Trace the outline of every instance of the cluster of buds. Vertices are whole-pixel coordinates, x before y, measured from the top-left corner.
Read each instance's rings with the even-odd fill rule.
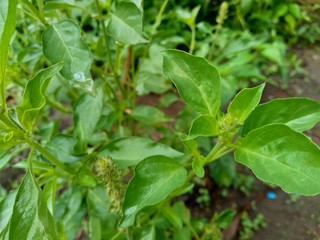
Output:
[[[108,157],[102,158],[97,160],[96,167],[96,169],[97,175],[100,181],[100,183],[106,186],[107,193],[109,197],[111,205],[110,206],[110,211],[112,211],[117,212],[120,216],[121,214],[121,208],[124,195],[124,192],[125,188],[120,171],[118,170],[114,164],[114,163],[111,158],[107,156]]]
[[[217,22],[216,29],[218,31],[222,29],[224,22],[224,21],[227,17],[228,9],[228,3],[224,1],[224,2],[221,3],[218,16],[217,15],[216,22]]]

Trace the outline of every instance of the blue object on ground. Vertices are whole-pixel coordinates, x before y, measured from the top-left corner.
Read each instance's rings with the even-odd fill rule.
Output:
[[[267,192],[266,196],[268,197],[266,198],[272,199],[276,199],[277,197],[276,193],[271,191],[270,191],[268,192]]]

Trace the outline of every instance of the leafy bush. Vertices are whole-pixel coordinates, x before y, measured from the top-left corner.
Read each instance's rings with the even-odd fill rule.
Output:
[[[209,220],[193,219],[188,208],[178,196],[189,194],[194,186],[194,176],[204,177],[206,166],[216,161],[230,161],[229,153],[234,152],[235,160],[251,169],[260,180],[280,186],[284,191],[306,195],[319,194],[320,150],[303,132],[313,127],[320,120],[320,103],[306,98],[278,99],[259,105],[265,83],[249,89],[247,79],[269,81],[260,71],[260,65],[268,59],[280,67],[285,66],[283,58],[285,46],[280,42],[269,43],[248,31],[231,31],[224,27],[228,6],[226,2],[222,3],[215,23],[196,22],[201,7],[195,6],[191,11],[184,7],[186,2],[179,5],[165,1],[159,5],[159,1],[147,2],[144,8],[141,1],[55,1],[1,0],[0,39],[0,81],[1,89],[0,140],[1,170],[11,164],[18,168],[23,168],[26,172],[17,190],[0,192],[0,239],[73,239],[86,234],[92,239],[193,239],[221,239],[221,229],[226,229],[236,212],[229,210],[215,215]],[[173,83],[186,106],[177,116],[170,117],[154,106],[137,104],[139,96],[154,93],[162,95],[158,103],[167,106],[179,102],[171,83]],[[232,98],[226,112],[221,111],[223,105]],[[173,4],[173,9],[166,11],[167,4]],[[143,16],[148,16],[145,21],[145,31],[143,31]],[[206,147],[200,144],[201,139],[207,142]],[[244,88],[234,96],[240,86]]]

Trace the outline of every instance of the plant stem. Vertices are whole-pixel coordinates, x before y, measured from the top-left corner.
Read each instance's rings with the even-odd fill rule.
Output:
[[[206,161],[205,162],[207,163],[213,161],[215,159],[216,155],[221,149],[222,147],[223,149],[223,145],[219,140],[214,147],[206,157]]]
[[[195,230],[192,226],[189,221],[185,221],[185,223],[187,227],[193,235],[196,240],[200,240],[200,238],[196,231]]]
[[[194,23],[191,27],[190,25],[191,31],[191,41],[189,51],[190,54],[193,54],[194,49],[195,45],[195,35],[196,33]]]
[[[109,65],[113,75],[113,77],[121,92],[122,96],[125,96],[126,95],[123,87],[119,79],[115,68],[112,61],[110,48],[109,43],[109,39],[103,17],[101,8],[99,2],[99,0],[95,0],[95,2],[99,18],[100,23],[101,23],[103,35],[105,41],[106,49],[108,60]]]
[[[116,240],[119,236],[120,238],[120,235],[124,232],[120,230],[121,231],[119,231],[109,240]]]
[[[66,166],[55,158],[52,154],[39,144],[36,142],[32,140],[27,140],[27,142],[30,146],[38,151],[51,162],[51,163],[59,168],[64,171],[69,173],[74,174],[74,170],[66,167]]]
[[[0,107],[1,113],[0,113],[1,115],[5,113],[7,113],[8,109],[7,111],[7,107],[5,93],[4,79],[0,79],[1,84],[0,89],[1,87],[1,103]]]
[[[158,13],[156,17],[155,23],[153,24],[152,28],[152,32],[153,34],[160,25],[162,21],[162,16],[165,9],[169,1],[170,0],[165,0],[162,5],[159,12]]]
[[[32,17],[38,20],[40,20],[41,23],[45,25],[49,25],[48,24],[45,19],[42,15],[43,14],[38,11],[37,10],[32,4],[32,3],[27,0],[21,0],[21,1],[30,12],[28,14]]]

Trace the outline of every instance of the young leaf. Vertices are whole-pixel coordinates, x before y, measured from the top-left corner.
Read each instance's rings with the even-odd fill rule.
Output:
[[[86,187],[94,187],[98,184],[97,183],[92,173],[87,170],[86,168],[82,168],[77,174],[76,179],[79,184]]]
[[[120,227],[128,227],[132,225],[138,212],[146,206],[155,205],[163,200],[173,191],[183,185],[186,179],[187,173],[183,166],[172,159],[164,156],[153,156],[143,160],[135,167],[135,174],[129,183],[125,195],[123,206],[123,216],[120,222]]]
[[[117,41],[121,42],[121,43],[133,45],[141,43],[146,43],[149,41],[143,36],[142,29],[142,14],[136,4],[131,2],[122,1],[118,3],[114,12],[111,12],[110,17],[108,24],[107,29],[108,34]]]
[[[206,159],[202,156],[198,157],[195,157],[192,162],[192,168],[195,173],[198,177],[204,177],[205,173],[204,168],[205,160]]]
[[[249,116],[252,111],[253,111],[260,101],[263,89],[264,89],[265,84],[260,84],[262,85],[252,88],[246,88],[240,91],[231,102],[229,106],[227,111],[235,120],[238,125],[242,125]]]
[[[3,87],[3,84],[5,76],[5,72],[7,64],[7,55],[11,37],[15,30],[16,22],[16,16],[17,0],[0,0],[0,47],[0,87]]]
[[[159,143],[154,142],[149,139],[146,139],[138,137],[128,137],[126,138],[122,138],[109,143],[102,149],[98,156],[102,157],[106,155],[110,156],[118,168],[124,168],[130,166],[136,165],[142,160],[148,157],[155,155],[163,155],[168,157],[175,158],[183,156],[183,153],[177,151],[166,145]]]
[[[49,83],[49,81],[56,73],[60,71],[63,66],[63,63],[57,63],[57,64],[42,70],[35,75],[33,79],[29,80],[25,88],[23,96],[23,100],[20,105],[16,107],[18,118],[21,124],[26,130],[30,131],[37,118],[40,111],[44,106],[46,102],[45,93],[47,87]]]
[[[320,121],[320,103],[310,99],[304,98],[292,98],[288,99],[276,99],[271,101],[264,104],[259,105],[251,114],[244,124],[242,134],[245,135],[252,130],[268,124],[275,123],[281,123],[286,125],[297,131],[302,132],[312,128],[314,125]]]
[[[75,149],[77,153],[82,153],[86,152],[87,143],[88,139],[93,133],[98,122],[101,116],[102,109],[103,105],[103,92],[99,90],[96,97],[90,96],[92,95],[84,94],[78,99],[73,108],[74,116],[75,132],[79,141]]]
[[[20,186],[18,190],[11,219],[10,223],[9,234],[9,239],[22,239],[20,240],[29,239],[53,239],[51,240],[58,239],[55,224],[53,218],[46,205],[46,201],[43,197],[42,192],[36,182],[30,170],[29,169],[24,177]]]
[[[287,126],[282,124],[270,124],[252,131],[243,139],[235,153],[235,160],[249,167],[257,177],[264,181],[278,185],[285,191],[291,193],[295,193],[303,195],[314,195],[320,193],[320,149],[309,138],[302,134],[293,130]]]
[[[217,135],[219,131],[219,127],[218,122],[215,117],[213,117],[209,115],[202,115],[193,120],[189,133],[188,139],[193,139],[200,136],[208,137],[211,136],[215,136]]]
[[[44,56],[53,64],[63,61],[64,65],[60,72],[63,77],[68,80],[73,87],[78,88],[91,94],[94,95],[96,94],[90,71],[92,60],[92,55],[90,50],[81,36],[80,27],[74,22],[69,20],[65,20],[59,23],[53,24],[44,31],[42,38]]]
[[[214,118],[220,107],[221,98],[220,77],[216,68],[209,64],[204,58],[196,57],[181,51],[175,50],[166,50],[164,53],[163,70],[165,75],[174,83],[177,88],[179,93],[185,102],[188,104],[198,113],[210,115]]]

